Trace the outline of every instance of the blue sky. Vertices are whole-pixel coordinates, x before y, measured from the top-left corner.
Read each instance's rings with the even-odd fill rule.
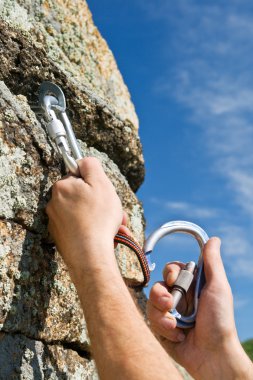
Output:
[[[176,219],[190,220],[202,226],[210,236],[217,235],[222,238],[222,254],[228,276],[234,294],[236,319],[239,335],[242,340],[253,337],[253,233],[253,20],[253,4],[250,0],[206,1],[128,0],[124,2],[117,0],[89,0],[89,4],[95,22],[114,54],[120,70],[129,89],[140,121],[140,135],[143,146],[146,170],[145,182],[138,192],[139,198],[143,201],[148,233],[159,227],[162,223]],[[189,261],[198,255],[197,245],[191,238],[181,235],[166,237],[158,244],[154,253],[157,269],[152,276],[152,283],[160,278],[161,269],[165,262],[175,260]]]

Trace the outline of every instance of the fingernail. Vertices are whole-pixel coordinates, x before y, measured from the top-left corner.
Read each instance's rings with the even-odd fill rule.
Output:
[[[173,274],[172,273],[168,273],[166,280],[167,285],[172,285],[174,281],[173,276]]]
[[[185,340],[185,334],[181,333],[180,332],[177,336],[177,340],[181,342]]]
[[[163,317],[161,321],[164,328],[167,329],[171,329],[173,327],[173,323],[171,322],[174,322],[175,318],[171,315],[168,312],[168,315],[164,317]]]
[[[169,281],[171,276],[171,274],[169,272],[167,275],[167,279],[165,280]]]

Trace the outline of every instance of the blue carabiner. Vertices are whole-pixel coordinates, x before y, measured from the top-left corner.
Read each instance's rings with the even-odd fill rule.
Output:
[[[186,290],[182,284],[182,289],[187,291],[193,278],[195,277],[196,283],[194,294],[194,300],[193,311],[190,315],[186,316],[181,314],[177,311],[176,307],[181,298],[183,294],[183,290],[177,298],[176,304],[174,303],[172,311],[170,309],[171,314],[174,315],[177,321],[177,326],[181,328],[190,328],[194,326],[197,312],[199,299],[201,291],[205,283],[205,279],[202,254],[204,246],[209,239],[208,235],[206,233],[202,228],[195,224],[190,222],[184,221],[172,221],[163,225],[152,233],[147,239],[144,246],[144,250],[149,266],[150,271],[153,271],[156,265],[150,261],[150,256],[157,242],[162,238],[167,235],[175,233],[183,233],[192,235],[198,242],[201,251],[199,256],[197,265],[195,270],[192,265],[193,261],[189,263],[191,268],[193,268],[191,272],[191,278],[190,282],[186,275],[181,276],[183,282],[188,282],[187,290]],[[176,282],[179,290],[180,288],[180,274]],[[183,270],[179,273],[186,271]],[[193,275],[194,270],[194,276]]]

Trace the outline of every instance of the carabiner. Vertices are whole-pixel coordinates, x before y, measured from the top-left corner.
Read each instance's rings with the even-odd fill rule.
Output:
[[[82,155],[70,122],[66,113],[66,103],[64,94],[60,87],[48,81],[44,81],[39,88],[39,105],[44,112],[46,122],[47,132],[56,145],[58,151],[62,156],[67,170],[72,174],[76,176],[80,176],[78,165],[76,160],[82,158]]]
[[[174,315],[177,321],[177,326],[181,328],[190,328],[194,326],[196,317],[199,299],[201,291],[205,283],[205,279],[202,254],[204,246],[209,239],[209,237],[203,229],[194,223],[183,221],[172,221],[163,225],[152,233],[145,242],[144,250],[149,266],[150,271],[154,271],[155,264],[150,262],[150,256],[157,242],[162,238],[167,235],[175,233],[183,233],[192,235],[198,242],[201,251],[199,256],[197,265],[191,261],[186,266],[180,273],[177,280],[172,289],[174,300],[173,309],[169,311]],[[190,315],[186,316],[179,313],[176,308],[181,298],[188,290],[195,276],[196,284],[194,294],[194,300],[193,311]]]

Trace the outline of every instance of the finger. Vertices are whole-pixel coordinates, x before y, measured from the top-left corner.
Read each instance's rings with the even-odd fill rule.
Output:
[[[212,282],[219,283],[223,282],[225,279],[227,282],[227,279],[220,253],[220,248],[221,242],[219,238],[215,237],[214,237],[209,239],[209,240],[206,244],[203,251],[203,257],[205,274],[207,282],[208,283]]]
[[[80,178],[78,177],[77,177],[70,173],[69,173],[67,174],[66,174],[59,179],[59,181],[62,180],[68,179],[69,177]]]
[[[103,178],[107,176],[106,175],[99,160],[97,158],[93,157],[87,157],[81,159],[77,161],[78,163],[79,168],[81,176],[85,181],[87,183],[90,185],[99,178]]]
[[[123,214],[122,225],[126,226],[128,221],[128,216],[126,212],[126,211],[123,210]]]
[[[153,332],[173,342],[182,342],[185,338],[185,336],[181,329],[177,328],[176,325],[176,319],[168,312],[164,313],[157,309],[150,303],[148,301],[147,312],[148,318],[150,322],[150,326]]]
[[[165,312],[171,309],[173,305],[173,296],[169,293],[167,288],[164,282],[158,282],[151,288],[149,298],[149,302],[160,311],[165,311]]]
[[[164,280],[168,286],[172,286],[175,282],[182,268],[183,269],[185,266],[185,264],[178,262],[172,262],[166,264],[163,270],[163,276]]]
[[[126,225],[121,225],[119,228],[118,232],[121,233],[125,234],[129,236],[132,236],[132,234],[128,227],[124,226]]]

